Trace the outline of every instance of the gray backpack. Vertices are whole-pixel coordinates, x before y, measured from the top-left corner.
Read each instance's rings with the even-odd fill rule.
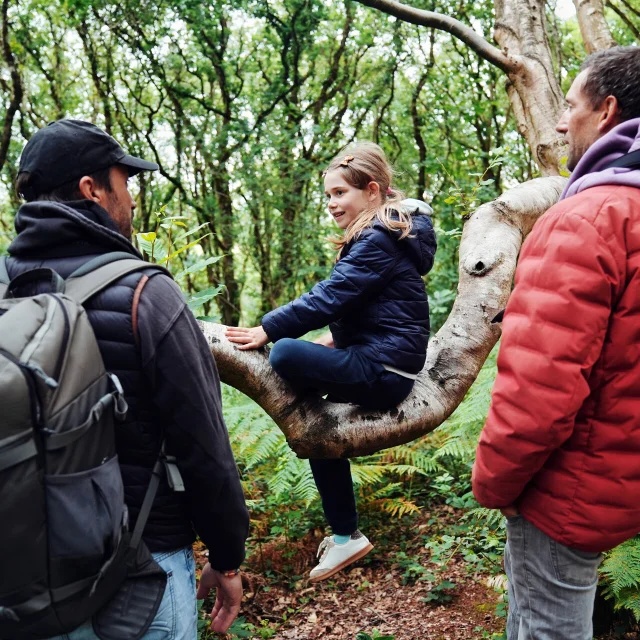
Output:
[[[98,257],[77,270],[65,281],[51,269],[36,269],[22,274],[9,283],[4,258],[0,258],[0,550],[0,639],[29,640],[67,633],[93,617],[95,631],[104,640],[140,637],[156,614],[167,579],[140,540],[156,491],[164,461],[159,458],[134,531],[130,534],[120,471],[114,443],[114,420],[123,420],[128,410],[118,378],[106,371],[95,336],[82,304],[123,275],[152,266],[121,252]],[[123,587],[129,576],[140,578],[130,589],[145,600],[143,610],[136,611]],[[37,281],[39,288],[44,278],[51,292],[24,297],[11,297]],[[99,617],[104,608],[110,614]],[[144,584],[153,586],[145,593]]]

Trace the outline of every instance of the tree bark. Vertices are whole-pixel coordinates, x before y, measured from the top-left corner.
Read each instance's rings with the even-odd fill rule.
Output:
[[[333,404],[322,399],[298,396],[269,366],[266,347],[255,352],[240,351],[224,338],[224,326],[202,322],[202,328],[215,357],[222,380],[254,399],[274,420],[284,433],[291,448],[301,457],[339,458],[362,455],[408,442],[430,432],[442,423],[461,402],[500,335],[500,326],[490,322],[505,306],[510,293],[517,257],[523,240],[541,215],[556,202],[566,182],[564,178],[550,177],[533,180],[513,188],[491,203],[482,205],[465,224],[461,243],[458,294],[449,318],[430,343],[426,363],[409,397],[398,408],[385,412],[365,411],[353,405]]]
[[[2,41],[2,50],[4,61],[8,68],[10,73],[12,93],[7,106],[0,136],[0,168],[4,167],[9,147],[14,117],[21,105],[23,94],[23,86],[17,63],[9,41],[8,0],[3,0],[1,10],[1,15],[2,23],[1,27]]]
[[[581,33],[587,53],[591,54],[597,51],[613,47],[617,44],[612,36],[604,16],[604,8],[602,0],[574,0],[574,4],[576,8],[577,17]]]
[[[537,0],[496,0],[494,37],[504,52],[521,62],[519,69],[508,73],[507,91],[518,123],[518,130],[527,141],[536,161],[544,175],[559,175],[562,159],[566,154],[566,148],[562,137],[556,132],[555,127],[565,107],[563,94],[554,73],[551,53],[545,29],[545,3]]]
[[[463,42],[477,54],[504,72],[508,77],[507,91],[517,119],[519,131],[527,141],[543,175],[559,175],[561,168],[561,160],[566,153],[563,139],[555,132],[555,126],[564,108],[563,94],[554,74],[551,54],[545,31],[545,3],[537,0],[496,0],[495,5],[496,16],[494,37],[501,49],[495,47],[465,24],[448,16],[418,9],[400,3],[395,0],[357,0],[361,3],[411,23],[446,31]]]

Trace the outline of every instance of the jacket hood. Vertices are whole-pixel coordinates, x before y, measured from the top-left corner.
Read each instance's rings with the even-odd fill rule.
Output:
[[[621,123],[593,144],[579,161],[560,199],[567,198],[593,186],[610,185],[630,186],[640,188],[640,170],[616,167],[608,169],[604,168],[613,161],[626,154],[640,149],[640,118],[636,118]]]
[[[426,275],[432,268],[437,247],[435,234],[430,216],[432,209],[427,203],[416,199],[405,199],[402,204],[406,211],[410,212],[413,218],[413,228],[409,236],[400,241],[403,249],[414,263],[420,275]]]
[[[18,235],[8,247],[8,252],[12,257],[23,258],[35,257],[50,258],[75,256],[117,251],[124,251],[138,258],[143,258],[136,248],[121,234],[105,209],[89,200],[62,203],[41,201],[22,204],[15,217],[15,228]]]

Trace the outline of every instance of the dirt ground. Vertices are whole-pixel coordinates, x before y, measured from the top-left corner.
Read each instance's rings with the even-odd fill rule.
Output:
[[[412,576],[398,559],[393,530],[366,558],[336,575],[333,579],[311,586],[304,577],[315,564],[315,552],[322,537],[319,531],[295,542],[278,539],[254,546],[243,571],[245,591],[240,615],[227,638],[259,638],[282,640],[477,640],[485,638],[501,638],[505,623],[505,608],[500,591],[490,586],[491,578],[488,574],[473,574],[458,553],[443,567],[431,562],[430,551],[416,541],[425,539],[416,534],[425,532],[427,518],[435,516],[433,512],[413,520],[416,544],[405,541],[404,547],[414,563]],[[640,640],[637,627],[627,621],[622,624],[612,618],[606,622],[606,629],[618,629],[598,636],[595,640]],[[438,520],[453,520],[458,516],[445,506]],[[421,571],[437,573],[437,581],[420,579]],[[206,561],[205,554],[196,548],[196,558],[200,568]],[[212,639],[224,637],[203,633],[202,638]],[[433,589],[436,584],[447,585],[444,590]],[[210,610],[212,602],[205,602],[204,611]]]

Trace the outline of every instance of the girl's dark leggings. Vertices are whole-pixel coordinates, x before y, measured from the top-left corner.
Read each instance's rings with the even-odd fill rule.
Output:
[[[300,392],[312,392],[330,395],[328,399],[333,402],[353,403],[368,409],[383,410],[397,406],[411,391],[414,381],[384,369],[380,364],[361,357],[352,349],[334,349],[306,341],[284,338],[275,343],[270,355],[270,362],[276,372]],[[334,534],[349,535],[358,528],[358,518],[349,461],[345,459],[311,459],[310,464],[316,485],[320,494],[325,515]]]

